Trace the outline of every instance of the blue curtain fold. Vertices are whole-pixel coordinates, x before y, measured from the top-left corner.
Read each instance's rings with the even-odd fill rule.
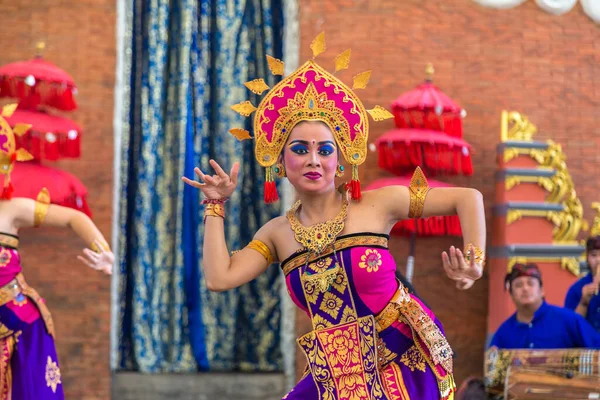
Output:
[[[251,127],[250,121],[234,113],[228,106],[250,99],[255,105],[260,101],[243,86],[243,82],[262,77],[271,85],[276,83],[266,64],[266,54],[282,59],[283,18],[281,1],[273,0],[170,0],[135,0],[127,4],[125,43],[125,90],[121,152],[119,223],[119,314],[117,368],[147,372],[181,372],[199,370],[277,371],[281,369],[281,355],[279,347],[279,270],[274,266],[254,281],[237,289],[222,293],[210,293],[204,284],[201,266],[203,233],[201,195],[198,190],[182,185],[180,175],[191,177],[195,166],[210,172],[208,161],[212,157],[228,170],[236,160],[242,164],[238,189],[227,204],[226,235],[230,251],[246,245],[260,226],[281,212],[278,206],[265,206],[262,201],[263,170],[255,161],[252,141],[239,142],[227,132],[232,127]]]

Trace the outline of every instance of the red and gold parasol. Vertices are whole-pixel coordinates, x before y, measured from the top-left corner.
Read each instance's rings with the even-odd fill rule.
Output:
[[[11,63],[0,67],[0,97],[17,98],[20,102],[20,107],[35,109],[40,106],[50,107],[66,111],[71,111],[77,108],[75,97],[77,90],[74,80],[68,73],[38,55],[30,60]],[[42,43],[38,43],[38,53],[46,46]]]
[[[378,151],[378,163],[379,167],[397,175],[409,173],[419,166],[425,171],[427,176],[434,176],[439,174],[448,175],[472,175],[473,171],[471,157],[470,144],[462,139],[444,134],[437,131],[422,129],[395,129],[385,133],[376,140],[376,144]]]
[[[31,126],[29,132],[21,137],[17,138],[17,144],[27,150],[38,160],[44,160],[55,161],[61,158],[80,158],[80,153],[81,135],[82,131],[81,127],[71,120],[63,117],[52,115],[43,111],[39,111],[25,110],[18,108],[11,117],[6,118],[11,127],[17,124],[27,124]]]
[[[425,71],[427,76],[425,82],[419,85],[414,89],[399,96],[392,104],[392,111],[394,115],[397,128],[407,128],[424,129],[442,132],[452,137],[462,138],[462,118],[466,115],[466,111],[433,84],[433,77],[434,69],[432,65],[428,64]]]

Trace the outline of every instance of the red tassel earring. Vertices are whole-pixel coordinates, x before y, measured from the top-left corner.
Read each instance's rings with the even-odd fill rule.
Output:
[[[6,175],[2,192],[0,196],[0,200],[10,200],[12,197],[14,190],[14,188],[12,184],[8,175]]]
[[[351,198],[356,201],[358,201],[362,198],[361,187],[359,177],[358,169],[358,165],[352,165],[352,180],[346,185],[346,189],[350,191]]]
[[[277,202],[279,198],[275,181],[273,175],[272,167],[267,167],[266,170],[264,186],[264,202],[267,204],[271,204]]]

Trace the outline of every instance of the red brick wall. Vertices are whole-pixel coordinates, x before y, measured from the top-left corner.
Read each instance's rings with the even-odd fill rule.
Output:
[[[67,0],[44,2],[34,0],[0,1],[0,65],[30,58],[35,54],[35,44],[40,39],[47,43],[46,58],[71,74],[80,90],[77,99],[80,108],[69,116],[84,127],[82,151],[83,155],[80,160],[59,163],[55,165],[75,174],[89,189],[88,201],[94,213],[94,219],[109,241],[111,227],[113,138],[112,129],[115,64],[115,35],[116,5],[114,0]],[[110,315],[110,278],[91,270],[76,259],[84,245],[71,231],[43,228],[21,232],[24,271],[28,280],[46,299],[57,325],[57,343],[66,397],[70,399],[105,400],[110,397],[109,347]]]
[[[448,179],[454,183],[476,187],[489,199],[493,198],[495,159],[495,146],[499,137],[499,114],[503,108],[518,110],[529,116],[539,129],[538,139],[551,139],[563,143],[572,175],[589,217],[591,202],[597,200],[600,181],[588,178],[598,163],[600,117],[595,109],[600,99],[597,83],[600,71],[600,27],[592,23],[578,7],[566,15],[557,17],[544,13],[531,1],[515,9],[502,11],[483,8],[470,0],[439,1],[435,0],[301,0],[300,5],[302,60],[309,58],[309,42],[323,29],[327,31],[328,51],[319,58],[323,63],[348,47],[353,48],[351,70],[339,74],[350,83],[353,73],[373,68],[374,72],[368,89],[360,94],[367,106],[379,103],[387,106],[399,94],[412,88],[424,78],[424,63],[433,62],[436,68],[435,82],[469,112],[465,122],[465,137],[477,151],[474,157],[475,176],[469,179]],[[89,201],[100,229],[108,236],[110,232],[112,181],[112,116],[115,50],[114,26],[116,2],[104,0],[45,2],[22,0],[18,2],[0,2],[0,65],[33,56],[36,41],[42,39],[48,43],[47,58],[72,74],[79,87],[79,109],[71,116],[85,128],[82,160],[57,164],[79,177],[90,191]],[[29,280],[46,298],[56,319],[63,380],[68,398],[83,399],[107,399],[109,391],[109,280],[79,264],[75,258],[82,245],[70,232],[47,230],[22,233],[25,270]],[[460,241],[450,238],[418,240],[415,283],[419,292],[444,322],[450,340],[457,352],[457,380],[481,372],[488,286],[484,278],[469,292],[457,292],[443,274],[437,253]],[[407,240],[398,237],[391,242],[400,265],[407,254]],[[374,153],[363,170],[365,183],[379,176]],[[392,127],[392,122],[373,124],[373,139]],[[486,203],[489,218],[492,204],[488,199]]]
[[[326,31],[328,50],[317,59],[333,69],[333,57],[350,47],[352,51],[351,69],[338,75],[348,83],[356,73],[373,68],[373,74],[368,88],[359,94],[367,107],[377,104],[388,106],[400,94],[411,89],[423,80],[425,63],[432,62],[437,70],[433,81],[466,109],[469,114],[464,121],[465,139],[472,144],[476,152],[473,157],[475,173],[472,178],[449,178],[448,182],[475,187],[484,194],[489,227],[494,194],[495,147],[499,140],[500,111],[504,109],[517,110],[527,115],[539,127],[538,140],[552,139],[563,144],[569,167],[588,218],[593,216],[589,203],[599,200],[600,180],[596,179],[600,144],[600,114],[597,109],[600,99],[600,27],[587,18],[579,6],[565,16],[552,16],[539,9],[533,0],[512,10],[497,10],[485,8],[470,0],[301,0],[300,4],[301,60],[310,58],[310,42],[322,30]],[[488,290],[486,276],[467,292],[457,291],[443,273],[439,254],[451,245],[461,245],[460,240],[449,238],[417,240],[415,286],[444,324],[450,341],[457,353],[456,376],[458,383],[469,375],[482,373]],[[377,169],[376,156],[373,152],[363,171],[363,180],[367,182],[385,174]],[[408,251],[406,239],[394,238],[391,244],[398,263],[403,266]],[[393,122],[372,124],[372,141],[393,126]]]

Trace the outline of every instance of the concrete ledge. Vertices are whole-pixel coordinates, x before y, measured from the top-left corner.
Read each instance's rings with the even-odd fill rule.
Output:
[[[506,179],[506,177],[511,176],[537,177],[551,177],[556,174],[556,170],[547,168],[505,168],[507,169],[500,170],[496,172],[495,177],[496,181],[501,181]]]
[[[497,147],[497,153],[501,153],[507,148],[513,148],[534,149],[544,149],[548,148],[548,144],[544,142],[536,142],[514,141],[507,141],[500,143]]]
[[[541,244],[539,245],[530,244],[526,245],[509,245],[501,247],[492,247],[488,254],[489,257],[496,258],[527,257],[535,258],[536,257],[574,257],[578,258],[585,250],[585,246],[575,245],[561,245]]]
[[[208,373],[186,374],[145,374],[129,372],[113,373],[112,386],[112,400],[218,400],[279,400],[286,394],[284,373]]]
[[[544,202],[508,202],[503,204],[498,204],[493,207],[493,215],[498,216],[502,216],[506,215],[509,210],[522,210],[545,211],[561,211],[565,209],[563,204],[550,203]]]

